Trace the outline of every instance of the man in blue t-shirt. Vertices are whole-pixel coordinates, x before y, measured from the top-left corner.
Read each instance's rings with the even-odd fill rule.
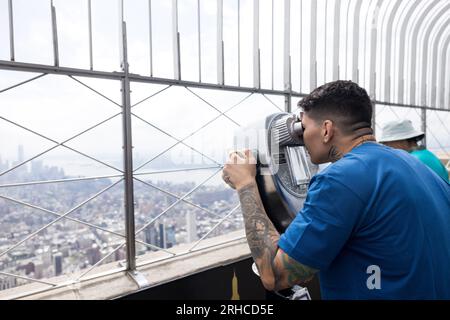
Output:
[[[365,90],[351,81],[337,81],[320,86],[298,103],[302,110],[303,140],[314,164],[334,162],[312,178],[304,207],[281,236],[266,215],[255,181],[256,171],[252,154],[247,150],[245,154],[233,153],[224,168],[223,177],[226,182],[238,191],[245,223],[246,234],[249,246],[264,285],[269,290],[279,290],[306,282],[319,272],[322,297],[326,299],[450,299],[450,186],[431,171],[424,168],[424,164],[409,154],[376,143],[371,126],[372,104]]]

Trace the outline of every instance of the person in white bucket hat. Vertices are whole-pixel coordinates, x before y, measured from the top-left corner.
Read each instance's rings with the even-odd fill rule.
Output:
[[[383,127],[382,136],[379,142],[393,148],[405,150],[421,161],[447,182],[449,182],[449,175],[447,169],[435,155],[424,147],[418,145],[418,142],[425,137],[425,133],[414,128],[410,120],[402,120],[392,121],[388,123]]]

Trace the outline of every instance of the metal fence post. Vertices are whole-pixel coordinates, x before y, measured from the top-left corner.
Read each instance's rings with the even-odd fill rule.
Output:
[[[8,2],[8,6],[9,26],[9,30],[10,50],[10,59],[11,61],[15,61],[15,57],[14,38],[14,26],[13,9],[13,5],[12,0],[9,0]]]
[[[425,133],[425,137],[423,139],[423,144],[425,148],[427,145],[426,140],[427,142],[426,133],[427,125],[426,112],[426,108],[422,108],[421,115],[421,130]]]
[[[124,188],[125,211],[125,226],[127,246],[127,270],[136,270],[135,232],[134,213],[134,199],[133,176],[132,138],[132,132],[130,88],[129,69],[127,53],[126,23],[122,20],[121,23],[121,38],[122,42],[121,55],[122,53],[121,65],[124,75],[121,81],[122,105],[123,143],[124,171],[125,189]]]
[[[376,104],[373,100],[372,102],[372,124],[371,124],[373,132],[373,135],[376,135]]]
[[[284,68],[283,72],[284,82],[284,89],[286,93],[285,96],[285,112],[292,112],[291,101],[292,93],[291,70],[291,58],[290,51],[291,47],[290,42],[290,25],[291,5],[290,0],[285,0],[284,3],[284,47],[283,58]]]
[[[132,134],[131,101],[130,79],[128,58],[127,35],[126,23],[124,17],[124,3],[123,0],[120,3],[120,33],[121,45],[120,49],[121,55],[121,67],[123,72],[123,76],[121,80],[122,106],[123,134],[124,177],[125,185],[124,193],[125,207],[125,226],[127,266],[126,266],[128,275],[135,281],[139,288],[147,287],[149,283],[146,277],[141,273],[136,270],[136,235],[134,209],[134,180],[133,173]]]

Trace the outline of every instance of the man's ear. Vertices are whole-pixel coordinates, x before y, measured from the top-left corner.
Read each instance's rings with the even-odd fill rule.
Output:
[[[323,143],[327,143],[331,140],[334,135],[335,128],[334,125],[333,121],[329,120],[325,120],[322,125],[322,135]]]

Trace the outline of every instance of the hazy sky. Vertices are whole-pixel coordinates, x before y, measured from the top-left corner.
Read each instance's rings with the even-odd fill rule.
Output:
[[[23,125],[60,142],[121,111],[117,105],[93,93],[69,77],[49,75],[17,88],[0,93],[0,116]],[[184,88],[173,87],[132,109],[135,114],[178,139],[184,138],[248,95],[248,94],[192,89],[198,94],[216,107],[216,111]],[[14,0],[15,49],[16,61],[46,64],[53,64],[50,10],[50,0]],[[229,118],[221,117],[185,141],[219,162],[223,159],[225,150],[230,147],[234,130],[268,114],[279,111],[268,99],[260,95],[254,95],[230,112]],[[85,69],[89,68],[87,0],[54,0],[57,14],[60,65]],[[119,0],[92,0],[93,58],[95,70],[120,71],[119,36]],[[302,1],[302,12],[300,16],[300,1],[291,0],[291,75],[293,91],[309,92],[310,58],[310,18],[308,14],[312,0]],[[150,75],[149,34],[149,0],[126,0],[125,5],[125,19],[127,23],[130,67],[131,72],[143,75]],[[173,79],[172,0],[152,0],[153,76]],[[122,136],[120,115],[73,141],[68,145],[120,168]],[[197,0],[178,0],[182,80],[198,81]],[[201,26],[202,82],[217,83],[216,19],[217,0],[200,0]],[[331,59],[332,55],[334,1],[318,0],[317,63],[317,84],[332,81]],[[224,0],[224,25],[223,30],[225,83],[231,85],[238,85],[238,0]],[[0,156],[16,161],[18,144],[24,144],[26,157],[30,157],[50,147],[54,144],[31,134],[0,119]],[[241,0],[240,23],[240,85],[253,87],[253,0]],[[174,143],[173,139],[138,119],[133,118],[135,164],[138,166]],[[261,85],[265,88],[272,88],[272,0],[260,0]],[[276,0],[274,5],[273,44],[273,84],[275,89],[283,90],[283,1]],[[341,31],[340,61],[342,79],[351,79],[353,18],[346,33]],[[443,125],[450,123],[449,113],[440,112],[438,120],[435,112],[428,112],[429,128],[442,144],[450,148],[450,133]],[[9,61],[9,41],[7,0],[0,0],[0,59]],[[78,78],[117,103],[121,102],[120,85],[117,81]],[[63,163],[70,167],[69,157],[76,168],[79,162],[93,163],[63,148],[58,148],[42,158],[48,163]],[[371,28],[370,22],[364,25],[366,16],[360,16],[360,52],[358,63],[362,70],[369,60],[364,58],[370,40],[364,33]],[[36,75],[20,72],[0,71],[0,90]],[[132,102],[135,103],[165,87],[161,85],[132,84]],[[394,1],[385,1],[377,10],[376,1],[363,0],[361,9],[372,14],[379,12],[380,16],[392,9]],[[408,117],[420,129],[420,118],[416,110],[394,109],[400,118]],[[190,159],[195,153],[179,144],[172,153],[174,159]],[[377,107],[379,125],[397,117],[389,108]],[[354,9],[356,1],[342,0],[341,16]],[[283,97],[271,96],[270,101],[283,109]],[[369,76],[361,71],[361,85],[365,85]],[[341,30],[347,30],[347,20],[341,17]],[[383,50],[383,36],[378,36],[379,50]],[[438,147],[430,133],[430,146]],[[399,12],[405,11],[406,2],[399,7]],[[105,173],[110,173],[111,169],[103,168]],[[393,57],[393,63],[400,57]]]

